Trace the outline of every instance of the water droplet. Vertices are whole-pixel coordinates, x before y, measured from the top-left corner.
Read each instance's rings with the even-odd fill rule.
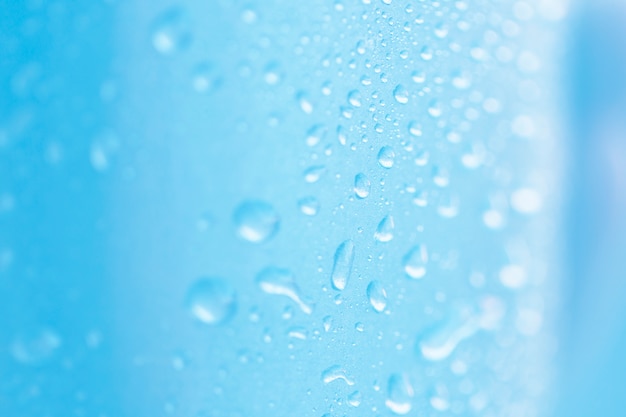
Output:
[[[303,327],[299,326],[295,326],[290,328],[287,330],[287,336],[291,338],[302,340],[306,340],[308,336],[308,331]]]
[[[408,126],[409,133],[413,136],[418,137],[422,136],[422,126],[418,123],[414,121],[411,121]]]
[[[531,214],[536,213],[542,209],[542,198],[539,192],[530,188],[522,188],[515,191],[511,194],[511,206],[516,211],[523,214]]]
[[[53,330],[49,328],[35,328],[23,332],[16,337],[12,343],[10,349],[12,355],[15,360],[23,364],[33,365],[37,365],[51,358],[62,345],[61,337]]]
[[[213,92],[220,85],[221,80],[214,67],[210,63],[204,62],[196,65],[193,70],[191,75],[192,81],[192,86],[195,91],[199,93],[204,93],[204,94]]]
[[[361,199],[365,199],[369,196],[371,188],[371,183],[367,176],[362,173],[360,173],[355,176],[354,187],[354,191],[356,196]]]
[[[353,379],[349,377],[344,369],[338,365],[333,365],[322,372],[321,378],[324,383],[327,384],[337,380],[343,380],[347,385],[351,386],[355,383]]]
[[[393,167],[394,163],[395,156],[395,152],[391,146],[383,146],[380,150],[378,154],[378,159],[379,165],[384,168],[389,169]]]
[[[499,273],[499,277],[502,284],[507,287],[513,289],[517,289],[522,287],[526,284],[527,280],[527,276],[526,271],[522,266],[518,265],[506,265],[500,269]]]
[[[412,72],[411,77],[414,82],[420,84],[425,82],[426,78],[426,76],[424,71],[417,71],[417,70]]]
[[[116,135],[111,132],[107,132],[102,134],[92,142],[90,153],[90,161],[93,168],[97,171],[104,172],[110,167],[112,160],[120,145]]]
[[[388,242],[393,239],[394,225],[394,221],[392,215],[387,215],[380,221],[375,232],[374,237],[377,241],[382,242]]]
[[[320,207],[320,203],[316,198],[312,196],[308,196],[298,200],[298,205],[302,213],[309,216],[315,216],[318,212]]]
[[[371,281],[368,286],[366,292],[370,303],[376,312],[380,313],[384,311],[386,307],[387,303],[387,295],[386,291],[382,285],[379,281]]]
[[[152,43],[157,52],[165,55],[169,55],[186,48],[191,42],[191,33],[189,29],[189,19],[186,13],[181,8],[173,8],[163,13],[156,18],[152,25]]]
[[[420,56],[424,61],[428,61],[432,60],[433,56],[433,52],[431,48],[427,46],[425,46],[421,49]]]
[[[327,332],[331,330],[333,320],[331,316],[325,316],[323,319],[323,325],[325,332]]]
[[[309,95],[304,92],[299,92],[296,96],[296,98],[303,112],[307,114],[311,114],[314,110],[312,102],[310,100]]]
[[[236,308],[236,297],[233,288],[224,280],[220,278],[202,277],[194,282],[189,288],[186,295],[185,304],[188,311],[198,320],[207,324],[218,324],[224,322],[234,315]]]
[[[357,90],[352,90],[348,95],[348,101],[352,106],[357,107],[361,107],[362,103],[361,93]]]
[[[355,330],[357,330],[359,332],[363,332],[365,328],[364,324],[362,322],[358,322],[356,323],[355,324]]]
[[[354,254],[355,248],[352,240],[346,240],[340,244],[336,250],[334,257],[334,262],[331,277],[331,283],[333,288],[340,291],[346,288],[351,272],[355,253]]]
[[[250,200],[242,202],[235,210],[233,217],[237,230],[238,235],[249,242],[260,243],[270,239],[278,231],[280,220],[278,215],[274,208],[268,203],[257,200]]]
[[[387,397],[385,404],[392,412],[398,415],[404,415],[410,412],[412,408],[412,399],[414,395],[414,391],[407,376],[402,374],[392,374],[389,378],[387,388]]]
[[[403,258],[403,262],[404,270],[409,277],[415,279],[419,279],[424,277],[426,273],[426,265],[428,261],[428,256],[427,251],[425,245],[415,245]]]
[[[326,169],[324,165],[318,165],[307,168],[304,172],[304,180],[308,183],[314,183],[318,181],[324,173],[325,173]]]
[[[475,320],[470,319],[465,322],[460,324],[456,321],[452,320],[444,321],[438,326],[426,332],[418,337],[417,345],[423,357],[428,360],[433,361],[440,361],[449,357],[461,341],[473,335],[478,329]]]
[[[355,391],[347,396],[347,403],[353,407],[357,407],[361,404],[362,400],[362,395],[359,391]]]
[[[452,74],[452,85],[456,88],[462,90],[468,89],[471,85],[471,74],[467,71],[459,71]]]
[[[395,88],[393,92],[394,97],[397,102],[401,104],[407,104],[409,100],[409,94],[408,90],[402,85],[400,84],[395,87]]]
[[[269,85],[274,85],[278,84],[281,80],[281,76],[279,66],[276,62],[270,62],[264,69],[264,81]]]
[[[427,110],[430,116],[434,118],[438,118],[442,115],[443,111],[443,110],[439,101],[435,100],[434,100],[432,101],[431,101]]]
[[[327,129],[323,124],[318,124],[313,126],[307,131],[306,138],[306,144],[312,147],[316,145],[322,141],[326,137]]]
[[[288,269],[273,267],[267,267],[257,274],[256,278],[256,282],[265,293],[273,295],[279,295],[286,296],[298,305],[305,314],[312,314],[312,307],[302,299],[299,288],[295,282],[293,273]]]

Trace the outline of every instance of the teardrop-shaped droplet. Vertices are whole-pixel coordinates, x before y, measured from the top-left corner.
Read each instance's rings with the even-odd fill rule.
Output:
[[[368,177],[364,173],[360,173],[355,176],[354,185],[354,191],[356,196],[361,199],[365,199],[369,196],[371,188],[371,183]]]
[[[428,261],[428,256],[427,251],[425,245],[415,245],[403,258],[403,265],[405,273],[411,278],[415,279],[419,279],[424,277],[426,273],[426,265]]]
[[[348,376],[345,370],[341,366],[337,365],[333,365],[323,371],[321,376],[322,380],[326,385],[332,382],[338,380],[343,380],[346,384],[350,386],[354,385],[354,380]]]
[[[235,210],[233,216],[238,235],[245,240],[255,243],[260,243],[269,239],[278,231],[280,220],[278,215],[273,206],[268,203],[257,200],[249,200],[241,203]]]
[[[312,307],[303,300],[298,287],[295,281],[293,273],[288,269],[281,268],[270,266],[259,272],[256,277],[256,283],[266,294],[286,296],[298,305],[305,314],[312,314]]]
[[[394,235],[393,236],[394,230],[394,221],[392,215],[387,215],[380,221],[375,232],[374,237],[377,241],[382,242],[388,242],[392,240]]]
[[[401,104],[407,104],[409,100],[409,93],[407,89],[402,85],[398,84],[395,88],[393,92],[393,95],[396,101]]]
[[[386,291],[382,285],[379,281],[371,281],[368,286],[366,292],[371,305],[376,312],[380,313],[384,311],[386,307],[387,303],[387,295]]]
[[[340,244],[336,250],[334,257],[334,262],[331,277],[331,283],[334,289],[341,291],[346,288],[351,273],[354,257],[354,252],[355,248],[352,240],[346,240]]]
[[[393,167],[395,158],[395,152],[391,146],[384,146],[379,150],[378,157],[378,161],[380,166],[384,168],[389,169]]]
[[[385,404],[392,412],[398,415],[404,415],[410,412],[412,408],[412,399],[414,395],[414,391],[407,376],[400,374],[392,374],[389,378],[387,388],[387,397]]]
[[[186,295],[185,306],[192,316],[204,323],[212,325],[222,323],[234,315],[236,308],[236,298],[234,289],[223,278],[203,277],[194,282],[189,288]]]

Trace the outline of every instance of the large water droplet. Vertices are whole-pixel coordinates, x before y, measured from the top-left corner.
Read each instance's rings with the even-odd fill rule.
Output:
[[[395,88],[393,92],[393,95],[396,101],[401,104],[407,104],[409,100],[409,93],[407,89],[402,85],[398,84]]]
[[[370,303],[376,312],[380,313],[384,311],[386,307],[387,303],[387,295],[386,291],[382,285],[379,281],[373,281],[369,283],[366,292]]]
[[[274,208],[268,203],[257,200],[249,200],[243,202],[235,209],[233,217],[237,230],[238,235],[245,240],[255,243],[261,243],[271,238],[277,231],[279,227],[280,219]]]
[[[353,379],[347,375],[346,371],[341,366],[337,365],[333,365],[323,371],[321,376],[323,383],[327,384],[337,380],[343,380],[347,385],[351,386],[355,383]]]
[[[374,237],[377,241],[382,242],[388,242],[393,239],[394,227],[394,221],[392,215],[387,215],[380,221],[375,232]]]
[[[163,13],[156,18],[152,25],[152,36],[151,36],[153,47],[160,53],[166,55],[172,54],[187,47],[191,41],[191,36],[189,20],[187,15],[181,8],[173,8]]]
[[[371,188],[371,183],[367,176],[362,173],[360,173],[355,176],[354,185],[354,191],[356,196],[361,199],[365,199],[369,196]]]
[[[334,289],[342,291],[346,287],[351,273],[354,257],[354,243],[350,240],[346,240],[340,244],[336,250],[334,257],[334,262],[331,277],[331,283]]]
[[[403,264],[404,270],[409,277],[415,279],[419,279],[424,277],[426,273],[426,265],[428,260],[428,256],[427,251],[425,245],[415,245],[403,258]]]
[[[12,355],[15,360],[21,363],[31,365],[37,365],[52,357],[57,350],[61,347],[62,342],[61,338],[54,330],[47,328],[34,328],[23,332],[16,337],[12,343],[10,349]]]
[[[383,146],[380,150],[378,154],[378,159],[379,165],[387,169],[393,168],[395,156],[395,152],[391,146]]]
[[[269,294],[286,296],[298,305],[305,314],[312,314],[312,307],[302,299],[299,288],[295,282],[293,273],[287,269],[275,267],[271,267],[268,267],[259,272],[256,277],[256,282],[265,293]]]
[[[198,320],[207,324],[218,324],[227,320],[234,315],[236,308],[236,298],[235,293],[231,286],[224,280],[220,278],[211,278],[203,277],[194,282],[189,288],[186,296],[185,305],[189,312]]]
[[[406,375],[397,374],[393,374],[389,377],[387,389],[387,397],[385,404],[392,412],[398,415],[404,415],[410,412],[412,408],[412,399],[414,395],[414,391],[412,386]]]

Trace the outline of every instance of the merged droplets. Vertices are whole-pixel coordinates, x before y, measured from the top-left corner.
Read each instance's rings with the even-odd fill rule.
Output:
[[[353,261],[354,261],[355,249],[354,243],[350,240],[346,240],[339,245],[335,252],[333,267],[331,274],[331,283],[333,288],[340,291],[345,289],[347,285],[352,269]]]
[[[404,415],[409,413],[412,408],[412,399],[414,395],[414,390],[407,376],[402,374],[392,374],[389,378],[387,388],[387,397],[385,404],[389,410],[398,415]]]
[[[378,157],[378,162],[381,167],[388,169],[392,168],[394,164],[395,160],[395,153],[394,149],[390,146],[384,146],[379,150]]]
[[[248,200],[241,203],[235,210],[233,215],[233,219],[239,236],[247,241],[255,243],[261,243],[271,238],[279,230],[280,218],[271,204],[258,200]]]
[[[383,243],[388,242],[392,240],[394,236],[394,221],[392,215],[387,215],[380,221],[374,234],[374,238],[378,241]]]
[[[303,300],[298,287],[295,281],[293,273],[288,269],[271,266],[264,269],[257,274],[256,279],[256,283],[266,294],[286,296],[299,306],[302,311],[306,314],[312,314],[312,306]]]
[[[37,365],[51,358],[62,345],[62,339],[55,331],[49,328],[41,328],[37,327],[28,331],[23,332],[16,337],[12,343],[10,349],[12,355],[15,360],[23,364],[32,365]]]
[[[417,245],[408,251],[403,258],[403,267],[406,274],[411,278],[415,279],[419,279],[424,277],[426,273],[426,267],[428,260],[428,255],[427,250],[425,245]]]
[[[409,100],[409,94],[408,90],[403,86],[404,85],[398,84],[393,91],[393,95],[396,101],[401,104],[407,104]]]
[[[181,8],[173,8],[163,13],[155,19],[152,25],[152,37],[151,35],[152,44],[156,51],[165,55],[169,55],[186,48],[191,42],[191,34],[189,20],[187,14]]]
[[[193,283],[189,288],[186,295],[185,306],[192,316],[201,322],[207,324],[215,325],[224,322],[233,316],[236,310],[236,297],[234,289],[224,280],[220,278],[208,277],[202,277]]]
[[[369,283],[366,291],[369,302],[376,312],[380,313],[384,311],[387,305],[387,295],[386,291],[380,282],[375,280]]]
[[[347,375],[345,369],[338,365],[333,365],[322,372],[321,378],[324,383],[327,384],[337,380],[343,380],[347,385],[351,386],[355,383],[353,379]]]
[[[368,197],[370,193],[371,187],[371,183],[368,177],[364,173],[360,173],[355,176],[354,185],[354,191],[356,196],[360,199],[364,199]]]

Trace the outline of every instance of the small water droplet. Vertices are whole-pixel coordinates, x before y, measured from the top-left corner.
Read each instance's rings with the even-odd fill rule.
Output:
[[[302,299],[299,288],[295,282],[293,273],[287,269],[270,266],[259,272],[256,277],[256,282],[263,291],[268,294],[286,296],[299,306],[302,311],[306,314],[312,314],[312,307]]]
[[[326,126],[320,124],[316,124],[310,128],[307,132],[306,137],[306,144],[312,147],[316,145],[322,141],[326,137],[327,130]]]
[[[233,316],[236,310],[236,298],[234,289],[224,280],[220,278],[206,277],[202,277],[195,281],[189,288],[186,295],[185,304],[188,311],[198,320],[204,323],[213,325],[225,322]]]
[[[418,123],[414,121],[411,121],[408,126],[409,133],[413,136],[418,137],[422,136],[422,126]]]
[[[339,245],[334,255],[334,262],[331,277],[331,283],[333,288],[340,291],[346,288],[351,272],[355,253],[354,243],[350,240],[346,240]]]
[[[189,29],[190,26],[188,17],[182,8],[173,8],[163,13],[156,18],[152,25],[152,44],[156,51],[165,55],[169,55],[186,48],[191,42],[191,33]]]
[[[375,232],[374,237],[377,241],[382,242],[388,242],[392,240],[394,236],[394,221],[392,215],[387,215],[380,221]]]
[[[420,56],[424,61],[428,61],[432,60],[433,56],[433,52],[431,48],[427,46],[425,46],[421,49]]]
[[[321,376],[322,380],[326,385],[334,381],[339,380],[343,380],[347,385],[351,386],[355,383],[353,379],[347,375],[346,371],[341,366],[337,365],[333,365],[323,371]]]
[[[387,388],[387,397],[385,404],[392,412],[398,415],[404,415],[410,412],[412,408],[412,399],[414,395],[414,390],[407,376],[402,374],[392,374],[389,378]]]
[[[311,114],[314,110],[313,105],[307,93],[303,92],[299,92],[296,96],[296,98],[303,112],[307,114]]]
[[[364,324],[362,322],[359,322],[355,323],[355,330],[359,332],[363,332],[365,328]]]
[[[425,245],[415,245],[403,258],[403,264],[405,273],[411,278],[415,279],[419,279],[424,277],[426,273],[426,265],[428,261],[428,256],[427,251]]]
[[[376,312],[380,313],[384,311],[386,307],[387,303],[387,295],[386,291],[382,285],[379,281],[371,281],[368,286],[366,292],[370,303]]]
[[[235,209],[233,217],[237,232],[240,237],[250,242],[259,243],[266,241],[272,237],[278,231],[280,220],[278,215],[274,208],[268,203],[257,200],[249,200],[243,202]]]
[[[318,212],[320,207],[320,203],[316,198],[312,196],[301,198],[298,202],[298,206],[301,212],[306,215],[311,216],[315,216]]]
[[[220,84],[221,80],[214,67],[209,62],[203,62],[196,65],[193,70],[191,75],[192,87],[196,92],[205,94],[213,92]]]
[[[371,188],[371,183],[367,176],[362,173],[360,173],[355,176],[354,187],[354,191],[356,196],[361,199],[365,199],[369,196]]]
[[[411,77],[414,82],[420,84],[425,82],[426,78],[426,76],[424,71],[417,71],[417,70],[412,72]]]
[[[308,332],[305,327],[297,326],[293,326],[295,327],[290,327],[287,331],[287,337],[302,340],[306,340],[308,336]]]
[[[276,62],[270,62],[264,69],[264,81],[269,85],[274,85],[278,84],[281,80],[281,75],[280,71],[279,66]]]
[[[323,325],[325,332],[327,332],[331,330],[333,320],[331,316],[329,315],[330,316],[325,316],[323,319]]]
[[[324,173],[325,173],[326,169],[324,165],[318,165],[307,168],[303,173],[305,181],[308,183],[314,183],[318,181]]]
[[[443,110],[440,102],[436,100],[434,100],[430,102],[427,112],[428,111],[429,115],[434,118],[438,118],[443,114]]]
[[[389,169],[393,167],[395,158],[395,152],[391,146],[383,146],[380,150],[378,154],[378,161],[380,166],[384,168]]]
[[[407,104],[409,100],[409,94],[408,90],[402,85],[400,84],[395,87],[395,88],[393,92],[393,95],[396,101],[401,104]]]

